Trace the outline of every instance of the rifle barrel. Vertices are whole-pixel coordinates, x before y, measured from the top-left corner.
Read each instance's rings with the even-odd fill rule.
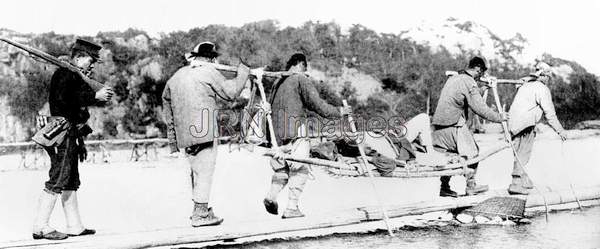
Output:
[[[82,73],[80,69],[75,66],[61,60],[45,52],[40,50],[11,40],[6,38],[0,38],[0,40],[27,52],[31,55],[34,55],[56,66],[67,69],[80,75],[85,82],[95,91],[97,91],[105,86],[101,83],[88,77]]]

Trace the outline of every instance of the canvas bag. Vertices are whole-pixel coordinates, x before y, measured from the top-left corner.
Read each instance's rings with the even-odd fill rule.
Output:
[[[47,117],[49,122],[36,132],[32,139],[36,143],[45,148],[54,147],[60,145],[64,140],[71,126],[70,122],[69,122],[63,117]]]

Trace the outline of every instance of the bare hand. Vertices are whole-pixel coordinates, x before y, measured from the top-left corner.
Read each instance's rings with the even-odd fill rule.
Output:
[[[48,121],[48,116],[40,115],[39,114],[36,118],[36,124],[38,129],[40,129],[47,125]]]
[[[265,114],[267,114],[271,113],[272,109],[271,111],[271,106],[268,102],[264,101],[265,102],[262,102],[260,107]]]
[[[294,171],[298,171],[299,170],[303,167],[305,167],[305,165],[301,163],[289,163],[289,166],[290,170]]]
[[[342,116],[347,115],[352,115],[352,108],[349,106],[343,106],[345,107],[341,107],[341,114]]]
[[[566,141],[568,138],[566,131],[562,130],[564,131],[559,132],[558,134],[560,138],[562,141]]]
[[[498,82],[497,78],[492,76],[490,76],[480,79],[485,82],[487,82],[488,87],[492,88],[496,88],[497,86],[497,82]]]
[[[501,112],[503,113],[500,113],[502,120],[505,121],[509,120],[509,114],[505,112]]]
[[[240,75],[245,75],[243,74],[248,75],[246,74],[250,73],[250,68],[246,65],[242,63],[241,62],[238,66],[237,70],[237,74]]]
[[[284,161],[286,156],[286,153],[284,152],[280,149],[274,149],[273,152],[273,158],[279,161]]]
[[[263,79],[264,72],[264,68],[256,68],[251,70],[251,74],[255,75],[257,80],[260,81]]]
[[[86,150],[85,146],[81,146],[78,152],[78,157],[80,162],[84,162],[87,158],[87,148]]]
[[[106,102],[110,100],[114,94],[114,92],[111,87],[106,86],[96,92],[95,97],[97,100],[101,101]]]

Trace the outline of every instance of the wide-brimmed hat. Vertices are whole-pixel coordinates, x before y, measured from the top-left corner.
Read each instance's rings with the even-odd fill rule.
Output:
[[[76,39],[75,43],[72,48],[73,51],[82,51],[86,53],[97,61],[100,61],[100,57],[99,52],[102,48],[102,46],[93,42],[78,38],[79,39]]]
[[[205,41],[195,46],[191,52],[185,54],[185,58],[189,61],[196,57],[200,57],[215,58],[219,56],[221,54],[217,51],[217,47],[214,43],[207,41]]]

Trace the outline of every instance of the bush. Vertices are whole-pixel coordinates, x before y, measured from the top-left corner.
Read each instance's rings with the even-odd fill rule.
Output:
[[[326,76],[339,76],[344,67],[353,67],[381,80],[383,90],[364,101],[356,100],[356,91],[348,81],[339,93],[326,81],[316,84],[321,96],[332,104],[340,106],[342,99],[348,99],[357,114],[367,117],[371,115],[400,115],[407,118],[426,111],[429,103],[429,114],[433,114],[442,87],[446,79],[443,71],[463,69],[468,60],[477,51],[465,51],[460,55],[453,55],[443,49],[433,52],[427,45],[421,45],[395,34],[379,34],[361,25],[353,25],[346,34],[342,34],[340,27],[334,23],[308,22],[301,26],[280,28],[276,21],[266,20],[247,24],[239,28],[213,25],[163,34],[159,40],[150,41],[148,48],[141,49],[133,46],[128,41],[140,35],[148,37],[144,31],[129,29],[123,32],[102,32],[87,38],[102,42],[108,56],[105,62],[97,67],[95,78],[113,86],[117,95],[107,110],[123,112],[110,117],[102,117],[106,136],[117,136],[116,120],[122,120],[129,131],[142,131],[145,125],[155,125],[164,133],[164,124],[161,114],[161,96],[166,82],[178,69],[186,64],[183,55],[201,41],[214,41],[222,54],[219,58],[221,63],[235,65],[241,61],[253,68],[266,66],[269,71],[283,71],[286,62],[293,53],[302,52],[306,54],[312,67],[324,72]],[[577,63],[545,55],[543,59],[555,65],[566,64],[575,70],[568,83],[556,78],[550,85],[559,117],[569,127],[580,120],[597,119],[600,115],[600,83],[595,75],[588,73]],[[33,125],[33,118],[47,100],[47,90],[53,67],[47,68],[36,62],[32,62],[33,66],[13,77],[0,76],[0,94],[6,95],[12,112],[30,129]],[[528,74],[529,69],[517,64],[511,56],[522,49],[514,41],[498,39],[498,50],[505,62],[490,61],[492,74],[502,78],[518,78]],[[55,34],[51,32],[38,35],[24,35],[32,37],[30,44],[56,56],[67,54],[75,37]],[[515,89],[507,85],[499,88],[503,104],[510,105]],[[151,77],[141,69],[153,63]],[[264,82],[267,95],[274,80],[268,80]],[[24,58],[20,57],[10,66],[21,65]],[[226,105],[241,108],[243,102]],[[145,107],[144,111],[137,110],[141,106]]]

